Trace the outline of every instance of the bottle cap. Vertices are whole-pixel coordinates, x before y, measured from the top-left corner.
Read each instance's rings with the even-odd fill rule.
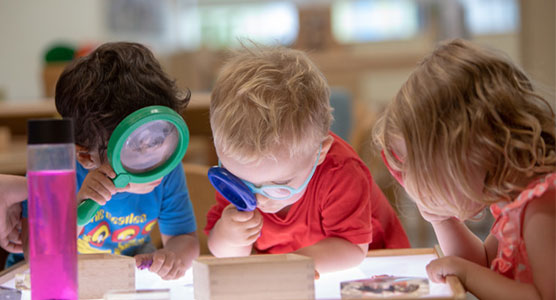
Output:
[[[31,120],[28,120],[28,128],[27,132],[28,136],[28,144],[51,144],[74,143],[74,132],[72,119],[35,119]]]

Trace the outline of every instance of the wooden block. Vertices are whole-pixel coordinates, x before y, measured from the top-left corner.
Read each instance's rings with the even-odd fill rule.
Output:
[[[114,290],[135,290],[135,259],[131,257],[109,254],[78,254],[78,269],[79,299],[102,299],[107,291]]]
[[[280,254],[278,255],[254,255],[246,257],[224,258],[217,258],[210,256],[201,256],[193,262],[194,295],[196,300],[210,299],[214,300],[223,299],[315,299],[314,284],[314,264],[312,259],[308,257],[294,254]]]

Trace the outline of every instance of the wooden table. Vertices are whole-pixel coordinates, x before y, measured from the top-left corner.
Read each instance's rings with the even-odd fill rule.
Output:
[[[426,277],[425,266],[433,259],[438,258],[441,253],[433,248],[417,248],[415,249],[377,250],[369,251],[368,256],[358,267],[337,272],[322,274],[319,280],[315,280],[315,287],[316,299],[340,299],[340,282],[350,280],[364,279],[376,275],[388,274],[398,276],[409,276]],[[170,289],[171,299],[193,299],[192,271],[188,271],[185,276],[177,280],[164,281],[154,274],[146,270],[136,270],[136,289]],[[456,277],[448,277],[447,284],[430,283],[430,295],[425,299],[452,299],[461,300],[466,298],[465,291]],[[26,271],[27,266],[22,263],[0,273],[0,287],[14,287],[14,275]],[[23,291],[21,299],[30,299],[29,291]]]

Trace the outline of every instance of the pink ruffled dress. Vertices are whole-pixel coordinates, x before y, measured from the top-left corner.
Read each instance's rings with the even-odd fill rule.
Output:
[[[533,283],[532,272],[527,253],[522,233],[523,220],[525,209],[528,203],[539,197],[551,189],[556,189],[556,173],[552,173],[533,182],[512,202],[499,202],[491,205],[490,210],[495,219],[491,232],[498,239],[498,248],[497,255],[491,265],[491,269],[511,279],[525,283]]]

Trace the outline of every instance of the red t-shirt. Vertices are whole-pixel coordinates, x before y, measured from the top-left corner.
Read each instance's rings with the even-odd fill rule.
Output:
[[[369,249],[394,248],[406,248],[411,247],[406,234],[389,202],[374,181],[368,169],[349,145],[331,132],[334,141],[323,163],[318,166],[302,197],[292,205],[285,218],[280,218],[274,214],[261,213],[263,217],[263,224],[261,235],[255,243],[254,247],[258,253],[269,253],[274,254],[294,252],[298,249],[312,245],[328,237],[339,237],[356,244],[370,243]],[[207,224],[204,231],[208,234],[220,217],[223,210],[230,203],[221,195],[217,191],[216,196],[216,204],[212,206],[207,215]]]

